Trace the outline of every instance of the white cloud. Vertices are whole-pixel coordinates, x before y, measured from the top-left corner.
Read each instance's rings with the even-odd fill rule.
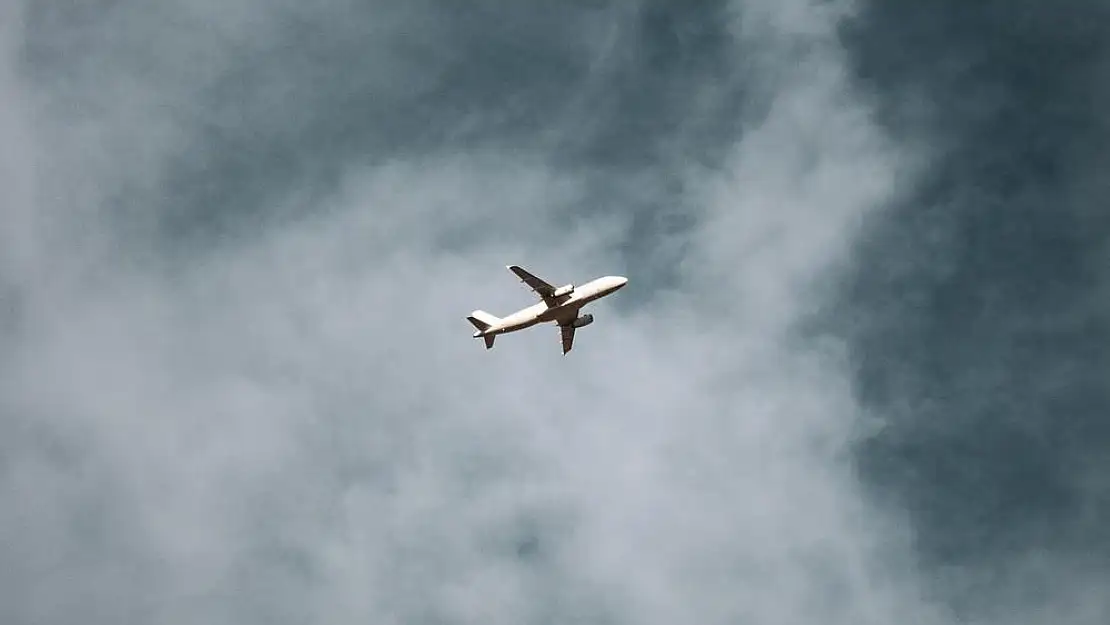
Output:
[[[585,197],[584,181],[534,154],[462,151],[411,155],[346,168],[343,185],[307,216],[200,253],[181,270],[127,265],[111,217],[100,213],[64,234],[105,227],[97,283],[63,282],[60,292],[25,295],[36,316],[21,327],[5,360],[2,406],[11,430],[0,488],[18,506],[0,514],[4,558],[19,574],[0,610],[13,622],[121,621],[190,622],[429,622],[508,623],[575,619],[629,623],[819,622],[854,623],[929,622],[930,608],[913,596],[913,571],[879,572],[906,554],[892,520],[878,517],[857,490],[844,451],[856,414],[841,362],[794,339],[793,324],[820,300],[816,287],[845,253],[858,222],[890,195],[899,159],[849,89],[827,15],[808,3],[737,3],[738,17],[756,16],[760,44],[791,53],[780,63],[766,56],[754,75],[773,105],[739,140],[722,170],[687,172],[702,210],[679,287],[625,313],[603,302],[570,357],[559,356],[554,329],[503,337],[491,353],[472,340],[463,316],[475,306],[502,313],[529,300],[502,266],[516,261],[563,282],[612,272],[625,231],[620,219],[563,228],[559,217]],[[160,180],[158,168],[192,127],[131,92],[102,95],[140,109],[135,128],[109,113],[91,135],[51,128],[91,152],[104,135],[140,147],[124,166],[98,160],[85,181],[35,177],[37,189],[81,193],[91,202],[108,202],[115,188],[132,178]],[[49,280],[48,265],[82,264],[78,245],[11,272],[16,279]],[[68,222],[79,214],[25,191],[14,210]],[[10,73],[15,55],[7,52],[5,90],[20,98],[27,87]],[[653,280],[623,266],[633,291]],[[28,137],[32,150],[71,145]],[[16,111],[3,124],[19,127],[29,113]],[[739,28],[739,53],[751,31]]]

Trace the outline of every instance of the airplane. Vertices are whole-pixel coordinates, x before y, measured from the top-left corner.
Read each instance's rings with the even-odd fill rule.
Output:
[[[604,276],[577,287],[571,283],[557,288],[515,264],[506,267],[515,274],[543,301],[501,318],[481,310],[475,310],[466,319],[477,328],[472,338],[483,338],[487,350],[493,347],[496,336],[528,328],[540,323],[553,322],[560,327],[563,356],[572,349],[576,329],[589,325],[594,319],[592,314],[580,315],[580,309],[587,304],[610,294],[625,286],[628,281],[624,276]]]

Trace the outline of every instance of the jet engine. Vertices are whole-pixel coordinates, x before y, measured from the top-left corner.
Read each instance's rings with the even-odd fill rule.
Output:
[[[576,328],[580,328],[586,326],[590,324],[595,320],[592,314],[586,314],[578,317],[572,322],[572,326]]]
[[[574,289],[575,288],[573,284],[568,284],[558,288],[553,292],[552,297],[558,298],[573,293]]]

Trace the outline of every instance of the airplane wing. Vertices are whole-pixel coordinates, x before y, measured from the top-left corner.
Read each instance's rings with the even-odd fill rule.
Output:
[[[515,274],[536,293],[539,297],[545,301],[550,301],[554,293],[555,289],[552,285],[530,273],[521,267],[516,265],[511,265],[507,268]]]
[[[572,349],[576,328],[570,324],[560,325],[562,348],[562,352],[564,355]]]

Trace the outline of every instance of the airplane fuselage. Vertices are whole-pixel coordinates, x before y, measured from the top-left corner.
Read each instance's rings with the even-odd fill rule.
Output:
[[[505,317],[500,317],[482,310],[474,310],[466,319],[478,330],[473,334],[474,338],[482,338],[487,350],[493,348],[496,336],[525,329],[541,323],[552,322],[558,325],[563,356],[573,348],[576,329],[590,325],[593,321],[593,314],[579,315],[581,308],[624,287],[628,281],[624,276],[607,276],[595,279],[578,287],[568,284],[557,287],[517,265],[505,266],[533,291],[542,301],[534,305],[517,311]]]
[[[504,334],[528,328],[541,323],[550,322],[567,323],[578,317],[580,309],[591,302],[606,296],[624,287],[628,280],[621,276],[605,276],[576,287],[571,293],[555,298],[553,302],[540,302],[501,318],[499,322],[483,331],[475,332],[474,337]]]

